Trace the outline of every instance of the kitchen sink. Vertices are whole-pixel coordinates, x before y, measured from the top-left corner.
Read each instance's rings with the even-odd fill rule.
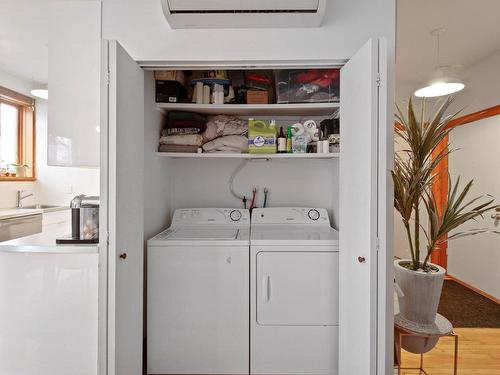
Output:
[[[18,208],[25,209],[43,209],[58,208],[63,206],[53,205],[36,204],[34,205],[20,207]]]
[[[25,206],[18,208],[21,209],[38,209],[43,211],[41,212],[51,212],[69,209],[69,206],[51,205],[40,204],[36,204],[34,205]]]

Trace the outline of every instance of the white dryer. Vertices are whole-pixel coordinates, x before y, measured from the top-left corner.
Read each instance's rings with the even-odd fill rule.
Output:
[[[330,375],[338,373],[338,273],[339,261],[338,232],[331,227],[326,209],[310,208],[264,208],[253,210],[252,214],[250,258],[250,294],[251,298],[250,367],[251,374],[312,374]]]
[[[248,210],[216,208],[203,209],[179,209],[175,211],[171,227],[148,241],[147,264],[147,366],[148,374],[248,374],[249,370],[249,240],[250,218]]]

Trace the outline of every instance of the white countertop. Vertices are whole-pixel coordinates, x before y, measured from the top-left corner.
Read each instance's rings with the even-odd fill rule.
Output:
[[[40,233],[14,239],[8,241],[0,242],[0,252],[25,252],[48,253],[98,253],[98,244],[56,244],[56,238],[66,236],[71,233],[71,222],[58,225],[54,225]]]

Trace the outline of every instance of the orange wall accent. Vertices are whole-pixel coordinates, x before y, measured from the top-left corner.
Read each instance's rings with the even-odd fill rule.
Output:
[[[448,179],[448,155],[437,165],[435,172],[437,176],[436,177],[432,184],[432,190],[436,201],[438,213],[441,217],[446,206],[448,191],[449,180]],[[446,269],[447,265],[447,251],[448,245],[446,241],[437,246],[433,251],[431,255],[431,262],[439,265]],[[433,159],[444,150],[448,150],[449,136],[447,135],[433,152]]]
[[[448,127],[453,127],[481,120],[493,116],[500,115],[500,105],[492,107],[466,115],[456,118],[452,120],[448,123]]]

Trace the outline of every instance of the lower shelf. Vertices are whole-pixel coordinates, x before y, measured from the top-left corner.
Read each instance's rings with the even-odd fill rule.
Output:
[[[294,154],[251,154],[247,153],[243,154],[211,153],[183,153],[161,152],[156,152],[156,155],[161,157],[176,158],[188,158],[211,159],[267,159],[265,160],[274,159],[334,159],[340,156],[340,152],[332,153],[316,153]]]

